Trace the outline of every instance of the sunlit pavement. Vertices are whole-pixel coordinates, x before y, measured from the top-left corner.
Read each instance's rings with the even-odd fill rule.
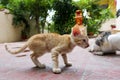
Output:
[[[40,58],[39,59],[41,62],[46,64],[46,69],[43,69],[35,68],[35,66],[31,60],[30,57],[30,53],[33,53],[31,52],[24,52],[20,54],[16,55],[12,55],[7,52],[4,48],[4,44],[0,44],[0,80],[120,80],[120,52],[117,52],[117,55],[110,55],[102,56],[94,55],[90,53],[85,49],[83,49],[79,47],[75,47],[75,48],[72,52],[68,54],[68,58],[72,65],[71,67],[64,67],[63,61],[60,55],[59,58],[60,56],[59,60],[60,66],[62,69],[62,73],[60,74],[56,74],[52,73],[52,64],[51,55],[49,54],[47,54],[43,56]],[[23,42],[17,42],[15,43],[10,43],[8,44],[9,48],[13,49],[17,49],[23,45],[25,43]]]

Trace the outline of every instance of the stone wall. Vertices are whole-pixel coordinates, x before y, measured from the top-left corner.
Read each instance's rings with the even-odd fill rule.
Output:
[[[20,28],[17,27],[16,29],[12,24],[12,20],[13,16],[10,14],[5,14],[9,11],[5,10],[1,10],[0,13],[0,43],[9,42],[13,42],[21,40],[21,32],[22,28],[18,27]]]
[[[110,31],[111,29],[111,25],[116,25],[116,19],[114,18],[112,19],[107,20],[100,26],[102,27],[98,30],[101,31]]]
[[[101,29],[100,27],[99,31],[108,31],[112,30],[111,27],[111,25],[115,25],[117,27],[113,29],[115,30],[119,30],[120,32],[120,15],[119,17],[108,20],[102,24]]]

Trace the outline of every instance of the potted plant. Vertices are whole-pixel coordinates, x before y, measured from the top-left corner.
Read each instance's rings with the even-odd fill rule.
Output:
[[[97,2],[99,1],[97,0],[81,0],[78,2],[74,4],[78,6],[79,6],[80,9],[83,10],[83,16],[84,18],[83,22],[85,26],[87,26],[88,35],[92,35],[97,34],[99,33],[98,29],[100,28],[102,23],[106,20],[111,18],[114,17],[112,13],[110,12],[109,8],[104,8],[100,6]],[[85,16],[85,12],[87,15],[88,17],[89,15],[89,18]]]

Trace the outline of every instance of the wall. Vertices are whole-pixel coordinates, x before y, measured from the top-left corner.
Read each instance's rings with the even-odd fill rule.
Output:
[[[117,8],[117,12],[120,8],[120,0],[116,0],[117,2],[116,8],[117,6],[116,10]]]
[[[0,12],[0,43],[9,42],[19,41],[21,38],[21,30],[23,30],[19,27],[20,28],[15,28],[12,24],[12,20],[13,16],[11,14],[7,14],[4,12],[9,12],[7,10],[3,10],[1,11]]]
[[[117,16],[116,23],[116,29],[119,30],[120,30],[120,15],[118,18]]]
[[[112,19],[108,20],[104,23],[102,25],[100,29],[98,30],[101,31],[110,31],[111,29],[111,25],[115,25],[117,27],[113,29],[115,30],[119,30],[120,32],[120,15],[119,17]]]
[[[111,25],[116,25],[116,19],[114,18],[112,19],[107,20],[100,26],[102,27],[98,30],[101,31],[110,31],[111,29]]]

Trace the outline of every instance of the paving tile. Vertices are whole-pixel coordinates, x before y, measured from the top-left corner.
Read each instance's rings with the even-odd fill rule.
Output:
[[[60,66],[62,69],[62,73],[60,74],[56,74],[52,73],[52,64],[51,57],[50,53],[45,54],[45,55],[38,59],[42,62],[46,64],[46,69],[43,69],[35,68],[35,66],[32,62],[30,58],[30,53],[32,52],[24,52],[20,54],[16,55],[12,55],[7,52],[4,47],[4,44],[0,44],[0,80],[120,80],[120,55],[112,55],[100,56],[94,55],[90,53],[85,49],[79,48],[81,47],[75,47],[75,48],[72,52],[68,54],[68,58],[69,60],[72,64],[72,66],[67,68],[65,67],[64,66],[63,61],[60,56],[60,59],[59,57]],[[25,43],[23,42],[18,42],[14,43],[9,43],[9,47],[12,49],[17,49],[23,45]],[[19,56],[21,55],[26,55],[24,56]],[[120,53],[119,51],[118,54]]]

